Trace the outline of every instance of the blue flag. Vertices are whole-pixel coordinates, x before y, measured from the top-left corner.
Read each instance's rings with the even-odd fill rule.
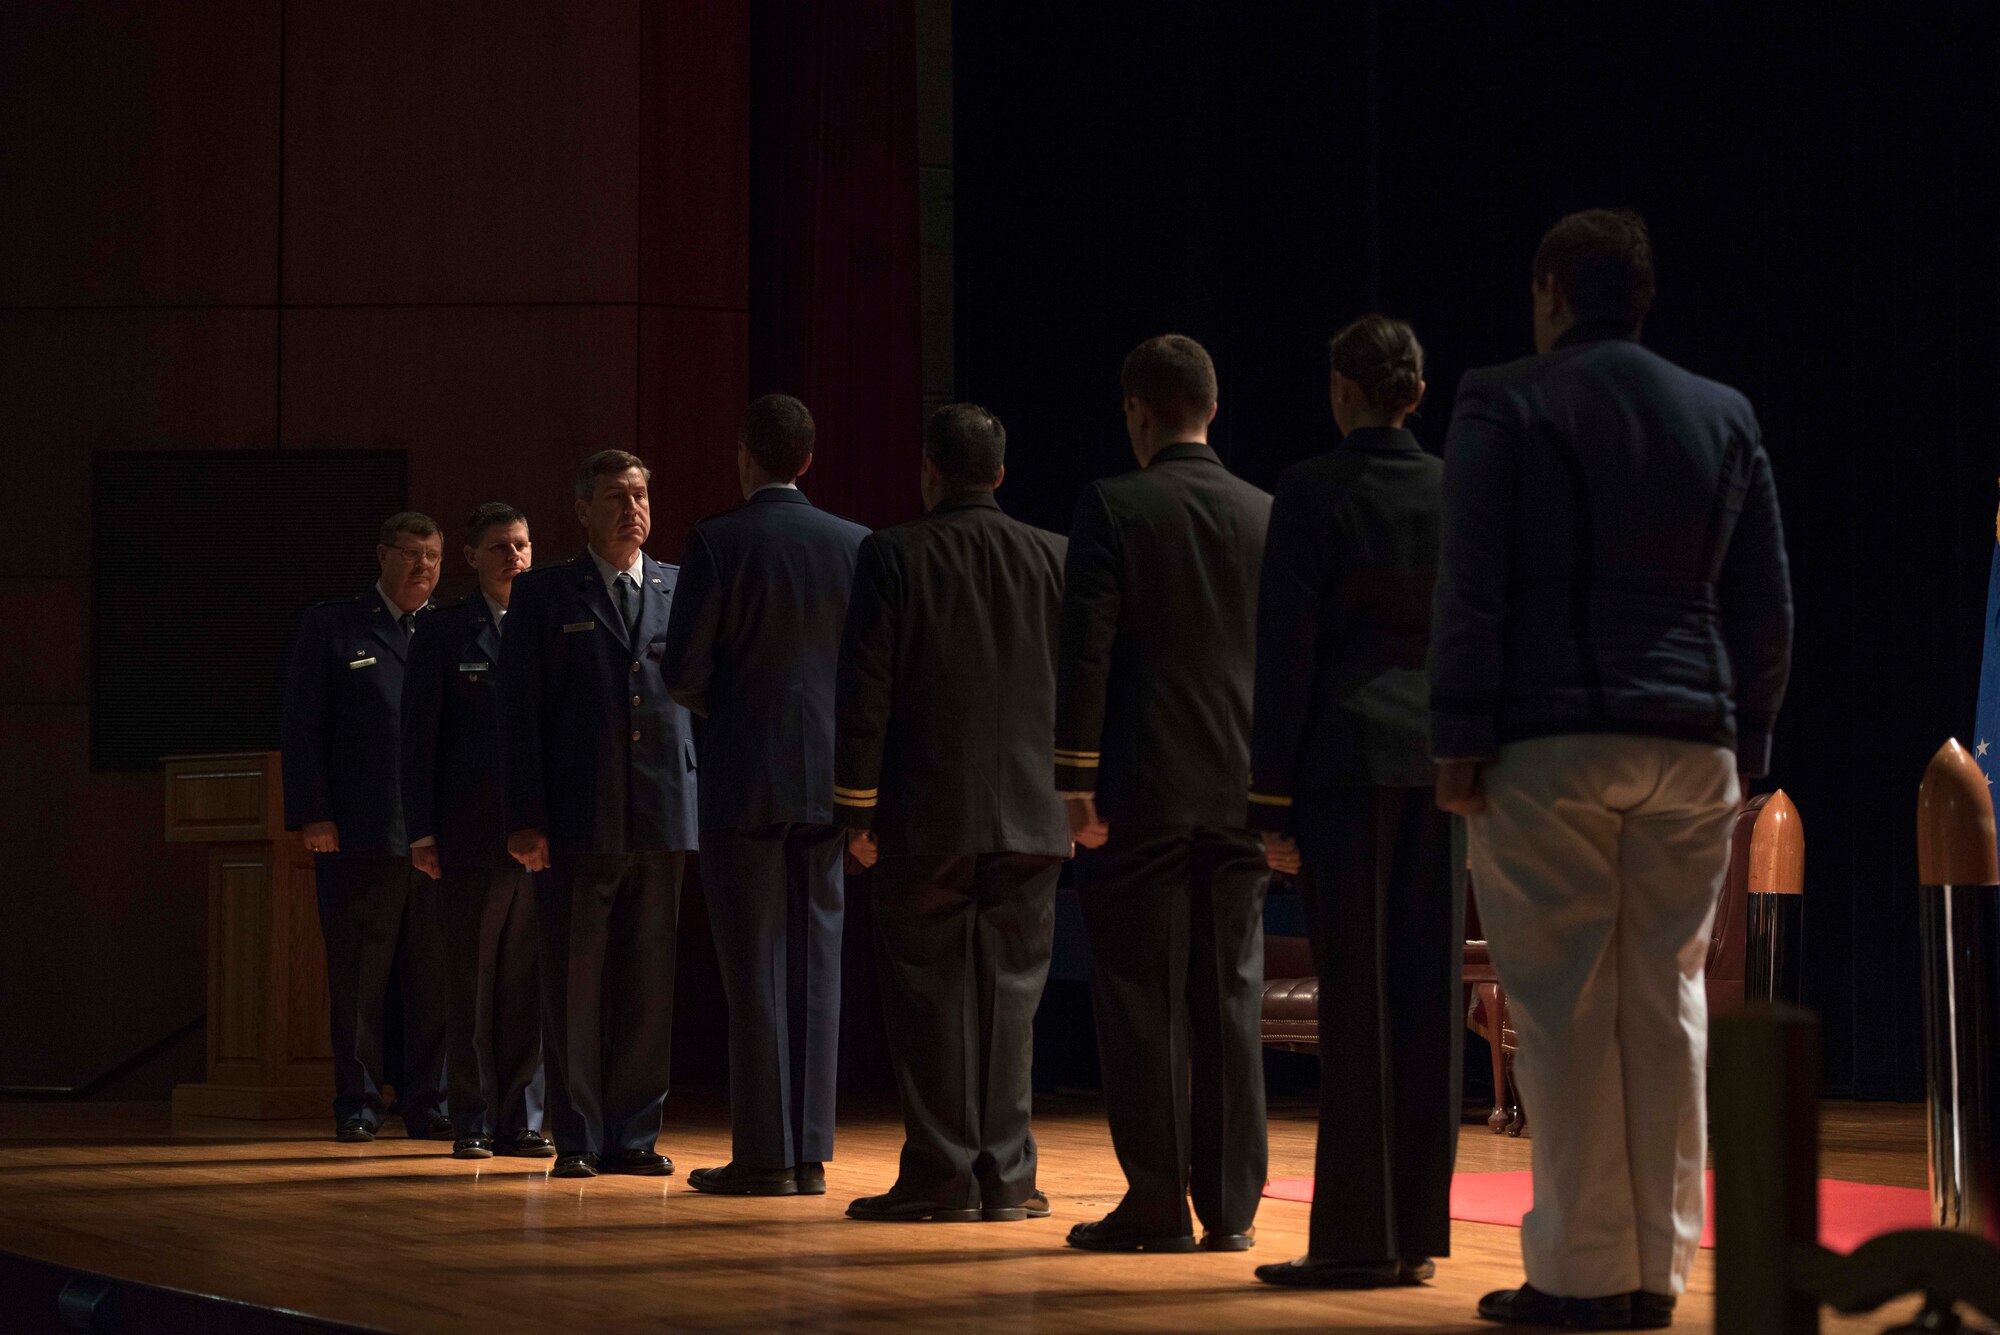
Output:
[[[1996,522],[1996,545],[1990,572],[1976,718],[1974,757],[1991,784],[2000,765],[2000,522]]]

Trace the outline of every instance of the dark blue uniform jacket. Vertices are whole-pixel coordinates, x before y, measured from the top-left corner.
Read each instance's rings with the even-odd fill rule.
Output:
[[[302,618],[286,685],[281,736],[287,830],[326,820],[337,823],[341,857],[401,857],[408,851],[399,780],[399,724],[407,645],[395,613],[372,587],[363,597],[332,600],[309,609]]]
[[[666,681],[675,698],[703,717],[697,727],[702,762],[701,823],[703,829],[745,829],[781,823],[834,823],[835,686],[842,634],[859,545],[869,530],[816,508],[796,489],[774,487],[759,491],[742,507],[704,520],[690,536],[664,656]]]
[[[435,837],[442,864],[448,868],[509,867],[515,865],[506,851],[505,805],[501,771],[501,706],[498,681],[501,636],[483,596],[477,593],[461,604],[441,608],[419,620],[406,669],[402,706],[402,779],[405,816],[410,840]]]
[[[622,853],[686,850],[697,848],[695,752],[687,712],[669,697],[659,667],[678,570],[645,557],[640,578],[644,605],[638,635],[630,637],[588,553],[560,565],[528,572],[515,579],[502,646],[503,761],[508,831],[542,828],[556,853]]]

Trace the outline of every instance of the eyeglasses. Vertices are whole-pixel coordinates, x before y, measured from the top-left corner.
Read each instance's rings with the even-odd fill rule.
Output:
[[[442,560],[441,552],[395,544],[388,548],[402,555],[404,559],[412,564],[426,567],[440,565]]]

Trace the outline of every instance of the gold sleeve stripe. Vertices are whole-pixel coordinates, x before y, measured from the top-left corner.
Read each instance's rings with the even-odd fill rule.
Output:
[[[1101,752],[1092,750],[1079,750],[1060,748],[1054,748],[1054,754],[1058,757],[1077,759],[1097,759],[1101,757]]]
[[[879,793],[879,788],[860,789],[843,787],[835,785],[833,790],[836,795],[840,796],[860,799],[876,797]]]
[[[857,809],[869,809],[878,806],[878,799],[874,797],[861,798],[844,796],[836,793],[834,800],[836,805]]]
[[[1294,805],[1294,799],[1290,797],[1261,794],[1253,791],[1248,794],[1248,800],[1254,804],[1276,807],[1290,807]]]
[[[1099,760],[1071,758],[1058,754],[1055,758],[1056,765],[1063,768],[1082,769],[1094,769],[1100,766]]]

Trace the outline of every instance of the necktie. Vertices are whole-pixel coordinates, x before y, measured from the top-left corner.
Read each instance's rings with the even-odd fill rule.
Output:
[[[636,647],[641,603],[637,583],[628,572],[621,572],[615,583],[621,613],[628,633],[628,641]]]
[[[400,616],[399,623],[406,642],[412,637],[414,630],[415,614],[406,612]]]

